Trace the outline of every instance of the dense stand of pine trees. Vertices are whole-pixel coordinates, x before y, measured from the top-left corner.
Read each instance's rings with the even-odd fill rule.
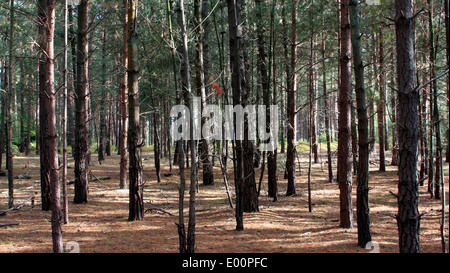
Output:
[[[20,1],[2,1],[0,15],[0,37],[4,42],[0,47],[1,94],[0,163],[5,159],[8,172],[9,206],[14,207],[13,153],[15,148],[27,155],[33,150],[40,155],[42,210],[52,210],[52,232],[55,252],[63,252],[61,225],[69,221],[66,181],[68,146],[75,161],[74,203],[89,203],[89,165],[94,159],[90,147],[96,147],[99,164],[114,151],[120,154],[120,188],[129,188],[129,221],[142,220],[144,216],[142,146],[153,145],[157,177],[160,182],[161,158],[166,157],[180,169],[179,220],[177,224],[180,241],[180,252],[195,252],[195,211],[196,183],[201,180],[205,186],[214,184],[213,166],[219,164],[223,172],[232,167],[235,189],[236,230],[244,230],[244,212],[259,211],[258,197],[260,193],[255,172],[259,165],[267,172],[269,195],[276,202],[278,194],[295,195],[298,166],[298,142],[309,142],[309,191],[311,183],[311,164],[326,161],[329,182],[337,181],[340,191],[340,227],[353,228],[352,177],[356,173],[358,244],[363,247],[371,241],[369,205],[369,155],[376,151],[379,171],[385,171],[388,160],[386,151],[392,151],[391,165],[398,165],[398,223],[400,252],[419,252],[420,213],[418,209],[418,186],[427,186],[431,197],[443,200],[443,215],[445,211],[445,196],[443,163],[450,161],[449,142],[450,75],[449,69],[449,0],[412,1],[408,0],[382,1],[378,5],[354,0],[270,1],[254,0],[124,1],[81,0],[75,5],[69,0],[63,6],[52,0]],[[271,132],[280,141],[280,148],[260,154],[260,139],[252,139],[248,120],[244,118],[244,139],[234,141],[188,140],[172,142],[170,108],[183,103],[193,114],[194,96],[200,98],[200,110],[209,104],[232,105],[279,105],[279,132]],[[190,168],[188,228],[185,232],[183,209],[185,183],[184,168]],[[287,180],[285,192],[276,185],[283,178]],[[270,132],[270,113],[266,112],[266,132]],[[63,147],[63,160],[59,162],[58,147]],[[320,155],[322,142],[326,144],[325,156]],[[202,116],[201,125],[208,119]],[[331,146],[337,142],[336,152]]]

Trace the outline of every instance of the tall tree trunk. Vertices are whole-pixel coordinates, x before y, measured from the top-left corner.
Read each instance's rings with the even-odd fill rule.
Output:
[[[266,122],[265,127],[267,132],[271,133],[269,141],[273,141],[274,135],[278,133],[273,131],[273,130],[270,126],[270,118],[272,113],[268,110],[271,104],[272,100],[272,96],[270,88],[270,71],[268,72],[268,66],[266,61],[265,44],[264,37],[263,12],[264,7],[261,0],[255,0],[256,8],[257,27],[258,31],[257,35],[258,43],[258,69],[260,74],[263,96],[264,105],[266,106],[266,116],[265,114]],[[269,193],[269,197],[273,197],[276,202],[277,199],[277,188],[276,165],[274,151],[267,151],[268,177]],[[272,38],[273,26],[271,21],[271,40]],[[271,20],[273,20],[274,13],[272,9]],[[273,54],[271,51],[269,55]],[[272,147],[275,149],[278,147]],[[272,39],[270,42],[272,43]]]
[[[62,138],[63,146],[62,177],[63,203],[63,224],[69,224],[68,207],[67,181],[67,173],[68,153],[67,149],[68,139],[67,128],[68,120],[68,100],[69,102],[68,93],[68,0],[64,0],[64,62],[63,81],[64,87],[63,100],[64,98],[63,119]]]
[[[88,199],[88,164],[87,159],[89,147],[88,130],[88,100],[89,87],[88,72],[88,14],[89,0],[82,0],[78,6],[78,26],[77,41],[78,45],[77,54],[77,62],[76,115],[76,126],[75,151],[74,155],[75,161],[75,166],[74,170],[75,174],[75,186],[74,203],[78,204],[83,203],[87,203]]]
[[[419,236],[420,220],[420,216],[418,208],[419,202],[418,181],[417,177],[418,139],[418,95],[415,85],[416,79],[415,75],[414,44],[414,25],[413,6],[411,0],[396,0],[395,4],[396,12],[395,22],[396,30],[397,73],[398,77],[398,125],[397,125],[399,144],[399,165],[398,172],[399,176],[398,191],[398,208],[397,221],[399,233],[399,249],[401,253],[416,253],[420,252]]]
[[[242,35],[241,4],[241,0],[227,0],[230,52],[231,80],[233,102],[233,106],[240,105],[242,89],[245,88],[245,75],[244,52],[244,43]],[[236,195],[236,210],[235,214],[236,220],[236,230],[240,231],[244,229],[243,220],[243,197],[244,159],[243,142],[240,137],[236,138],[236,120],[234,117],[233,122],[234,134],[233,147],[235,187]]]
[[[197,155],[194,134],[194,126],[190,126],[190,139],[189,143],[191,160],[190,187],[189,192],[190,196],[189,201],[189,214],[188,231],[186,241],[186,249],[188,253],[195,253],[195,235],[196,215],[195,211],[196,191],[196,186],[198,173],[197,166]],[[188,43],[187,23],[186,18],[184,5],[184,1],[180,0],[181,24],[181,32],[183,43],[182,47],[183,49],[183,59],[185,68],[183,78],[183,84],[186,91],[186,95],[188,107],[191,114],[190,117],[190,124],[194,125],[194,103],[193,99],[194,97],[191,86],[191,80],[189,60]]]
[[[1,99],[1,109],[0,136],[0,173],[2,172],[2,168],[3,156],[5,144],[5,122],[6,106],[6,102],[5,93],[0,93]],[[7,76],[6,61],[0,60],[0,64],[2,69],[1,72],[1,84],[0,88],[5,91],[7,87],[6,80],[7,82]]]
[[[127,138],[129,153],[129,221],[139,220],[143,220],[144,216],[143,183],[143,169],[141,155],[141,139],[139,111],[140,104],[139,95],[139,76],[138,49],[137,16],[138,0],[129,0],[128,13],[128,39],[127,43],[128,49],[128,114],[128,136]]]
[[[308,86],[309,90],[308,92],[310,108],[309,115],[313,115],[311,116],[309,124],[308,129],[310,135],[309,138],[311,142],[312,153],[314,158],[314,163],[319,163],[318,140],[318,134],[317,136],[318,128],[318,120],[317,113],[318,109],[317,90],[315,83],[315,65],[316,61],[315,42],[315,33],[313,17],[313,10],[309,14],[309,18],[311,29],[310,46],[309,50],[310,50],[308,69],[309,71]]]
[[[366,91],[364,79],[364,68],[361,44],[361,37],[359,21],[358,0],[350,0],[350,13],[352,33],[352,43],[353,61],[355,76],[355,86],[358,122],[358,149],[359,155],[357,175],[357,216],[358,238],[358,246],[365,247],[367,243],[371,241],[369,210],[369,149],[368,126],[368,121],[366,97]]]
[[[327,79],[326,56],[326,47],[325,34],[326,33],[322,32],[322,81],[323,91],[324,111],[325,133],[326,134],[327,150],[328,181],[331,182],[333,181],[332,155],[331,147],[330,128],[330,116],[329,101],[329,97],[327,89]],[[325,15],[322,22],[325,24]]]
[[[7,119],[7,129],[6,133],[7,145],[8,187],[8,207],[11,208],[14,206],[14,191],[13,160],[12,141],[13,117],[12,113],[14,94],[14,86],[12,74],[14,60],[14,52],[13,54],[14,46],[13,44],[14,40],[14,30],[15,26],[14,19],[15,21],[14,12],[14,0],[11,0],[10,5],[10,20],[9,43],[9,60],[8,71],[9,75],[8,96]]]
[[[340,7],[341,44],[340,45],[340,70],[341,76],[338,106],[339,107],[338,158],[338,180],[340,191],[340,226],[344,228],[353,228],[353,214],[351,194],[352,190],[352,166],[351,143],[351,61],[351,32],[349,20],[349,0],[341,0]]]
[[[107,28],[105,27],[102,34],[102,83],[101,90],[103,91],[101,95],[99,108],[99,117],[100,129],[99,136],[98,155],[98,162],[101,164],[105,159],[105,151],[107,135],[106,136],[107,119],[106,110],[107,112],[108,103],[106,99],[106,95],[108,91],[106,87],[107,80],[106,82],[107,72],[106,60],[107,48],[106,49],[107,41]]]
[[[46,63],[47,58],[46,55],[48,51],[46,40],[46,28],[48,19],[47,15],[48,9],[47,5],[48,5],[47,1],[41,0],[38,3],[38,15],[40,23],[38,31],[40,48],[39,57],[39,127],[40,135],[39,133],[40,151],[40,168],[41,190],[41,206],[43,211],[47,211],[50,210],[50,169],[49,162],[45,154],[47,149],[44,137],[47,129],[49,116],[48,109],[44,104],[48,98],[47,92],[48,93],[46,82],[47,82]]]
[[[77,67],[76,37],[73,26],[74,25],[73,20],[73,6],[69,5],[68,15],[69,31],[69,37],[71,49],[72,64],[72,68],[71,83],[72,87],[69,91],[68,100],[68,125],[67,123],[68,129],[68,145],[75,147],[75,119],[73,115],[73,108],[72,106],[74,102],[74,92],[76,92],[76,85],[77,75],[76,77],[77,70],[76,65]]]
[[[446,43],[446,61],[447,69],[450,68],[450,1],[448,0],[444,0],[445,18]],[[447,76],[447,98],[449,98],[447,101],[447,109],[448,115],[447,119],[450,124],[450,73],[448,73]],[[446,162],[450,162],[450,126],[448,126],[446,134],[447,140]]]
[[[378,73],[379,75],[379,97],[377,105],[378,134],[379,150],[379,159],[380,163],[379,167],[379,171],[383,172],[386,170],[385,157],[385,138],[388,136],[385,136],[385,116],[386,100],[384,66],[384,53],[383,30],[380,26],[379,35],[379,69]]]
[[[288,196],[296,194],[295,183],[296,185],[296,170],[295,166],[296,146],[296,107],[296,66],[297,44],[297,0],[293,0],[292,3],[291,39],[290,72],[287,76],[289,80],[289,84],[287,87],[287,112],[288,120],[287,141],[288,143],[286,161],[286,167],[288,183],[286,195]]]
[[[128,86],[127,87],[128,78],[127,80],[128,75],[126,70],[128,66],[128,47],[127,43],[128,39],[128,6],[128,0],[123,0],[123,39],[122,62],[122,74],[120,92],[120,102],[121,124],[119,132],[119,142],[120,166],[120,174],[119,187],[123,190],[126,186],[126,174],[128,161],[127,158],[127,132],[128,128],[127,97],[127,92]]]
[[[440,188],[441,184],[440,180],[441,180],[442,156],[442,152],[440,128],[440,118],[438,100],[438,89],[437,84],[434,80],[431,84],[432,92],[432,103],[433,107],[432,112],[432,122],[434,129],[436,142],[435,149],[436,147],[435,157],[430,160],[432,170],[433,166],[433,160],[435,167],[434,180],[430,181],[430,185],[434,185],[429,189],[435,191],[430,194],[437,199],[441,199],[441,193]],[[433,2],[429,1],[430,6],[429,15],[430,25],[429,23],[430,31],[430,51],[431,79],[434,79],[436,76],[436,51],[434,31],[433,14]]]
[[[203,44],[204,34],[205,34],[202,20],[202,0],[197,0],[194,2],[196,33],[197,46],[196,57],[196,88],[200,94],[201,102],[201,109],[205,109],[207,104],[207,99],[205,83],[204,50],[204,42]],[[211,144],[210,140],[205,139],[202,134],[201,139],[201,150],[200,159],[202,164],[203,172],[203,185],[213,185],[214,181],[212,161],[212,153]],[[207,119],[202,116],[201,121],[201,128]]]
[[[53,250],[54,253],[63,253],[63,248],[61,222],[62,217],[61,213],[60,194],[59,169],[58,158],[58,136],[56,128],[56,109],[55,104],[56,100],[54,72],[54,43],[55,21],[55,8],[56,4],[54,0],[47,0],[48,9],[47,12],[46,37],[46,48],[47,50],[45,59],[46,73],[46,95],[42,104],[47,110],[47,120],[42,120],[39,122],[47,124],[42,132],[43,143],[45,143],[45,149],[42,149],[41,156],[44,156],[44,161],[48,162],[48,176],[50,180],[50,199],[52,215],[51,219]]]

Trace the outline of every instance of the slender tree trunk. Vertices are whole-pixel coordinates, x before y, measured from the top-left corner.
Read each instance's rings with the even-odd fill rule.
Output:
[[[385,100],[386,96],[385,87],[385,77],[384,72],[385,74],[384,63],[384,51],[383,36],[383,32],[382,27],[380,27],[379,34],[379,68],[378,75],[379,73],[379,97],[377,107],[378,131],[379,153],[379,159],[380,163],[379,167],[379,171],[383,172],[386,171],[385,156],[385,136],[385,119],[385,112],[386,104]]]
[[[75,160],[75,166],[74,170],[75,174],[75,186],[74,203],[78,204],[83,203],[87,203],[88,199],[88,164],[87,160],[89,145],[88,132],[88,109],[87,107],[88,101],[89,86],[88,75],[88,14],[89,0],[82,0],[78,6],[78,27],[77,40],[78,44],[77,55],[77,62],[76,115],[76,125],[75,152],[74,156]]]
[[[13,117],[12,113],[14,94],[14,86],[12,74],[14,60],[14,53],[13,55],[14,45],[13,46],[14,38],[14,30],[15,26],[14,19],[15,21],[14,12],[14,0],[11,0],[10,5],[10,20],[9,43],[9,60],[8,71],[9,75],[8,80],[9,80],[8,89],[8,96],[7,119],[7,128],[6,132],[7,148],[7,157],[8,179],[8,207],[11,208],[14,206],[14,189],[13,162],[12,139],[12,135]]]
[[[52,236],[53,242],[53,253],[63,253],[63,248],[61,222],[62,217],[61,213],[60,194],[59,169],[58,158],[58,136],[56,128],[56,109],[55,104],[56,100],[54,72],[54,43],[55,21],[55,10],[56,2],[53,0],[48,0],[47,20],[46,29],[46,49],[47,49],[45,61],[47,81],[46,82],[46,98],[42,104],[47,110],[47,120],[41,120],[40,123],[46,123],[45,130],[42,137],[47,148],[41,152],[49,166],[48,173],[50,180],[50,199],[52,215],[51,218]]]
[[[365,247],[368,242],[372,241],[370,229],[369,204],[369,149],[368,126],[368,121],[366,97],[366,91],[364,79],[364,68],[361,44],[361,37],[359,21],[358,0],[350,0],[350,13],[352,33],[352,43],[353,61],[355,76],[355,86],[358,122],[358,149],[359,155],[357,177],[357,216],[358,238],[358,246]]]
[[[69,5],[68,15],[69,31],[69,37],[71,49],[72,63],[72,67],[71,84],[73,88],[69,90],[68,101],[68,125],[67,123],[68,129],[68,145],[75,147],[75,119],[73,115],[73,108],[72,106],[74,102],[74,92],[76,92],[76,85],[77,75],[76,77],[77,70],[76,66],[77,64],[76,41],[76,36],[74,32],[73,24],[73,6]],[[72,149],[72,156],[75,149]]]
[[[46,40],[46,28],[48,19],[47,15],[48,9],[47,5],[48,5],[47,1],[40,0],[37,5],[40,24],[38,29],[40,49],[39,55],[39,127],[40,135],[39,133],[40,151],[40,168],[41,190],[41,206],[43,211],[47,211],[50,210],[50,169],[49,162],[45,154],[48,149],[46,146],[44,136],[47,129],[49,116],[48,109],[44,104],[48,98],[48,92],[46,83],[48,79],[46,72],[46,68],[47,52],[48,52]]]
[[[309,120],[309,124],[308,128],[309,134],[309,138],[311,142],[312,152],[314,159],[314,163],[319,163],[318,141],[317,130],[318,132],[317,114],[318,106],[317,93],[317,89],[315,83],[315,65],[316,61],[315,43],[315,33],[313,17],[313,13],[312,10],[309,14],[309,17],[311,29],[310,45],[309,66],[309,73],[308,84],[309,92],[308,90],[310,108],[309,115],[313,115]]]
[[[139,75],[138,52],[138,47],[137,16],[138,0],[129,0],[128,17],[128,40],[127,42],[128,50],[128,113],[129,117],[128,122],[128,133],[127,142],[129,151],[129,221],[139,220],[143,220],[144,216],[143,183],[143,169],[141,155],[141,139],[139,111],[140,104],[139,95]]]
[[[332,155],[331,147],[330,128],[330,118],[329,99],[327,91],[327,82],[326,53],[326,48],[325,35],[322,31],[322,81],[323,91],[324,109],[325,135],[326,133],[327,151],[328,181],[331,182],[333,181]],[[325,24],[324,19],[323,22]]]
[[[351,55],[351,32],[349,18],[349,0],[341,0],[340,20],[341,29],[340,70],[341,76],[338,106],[339,107],[338,158],[338,180],[340,191],[340,226],[344,228],[353,228],[353,214],[351,194],[352,190],[352,166],[351,143]]]
[[[158,119],[159,121],[159,114],[157,110],[153,115],[153,119],[154,137],[154,156],[155,170],[157,178],[157,182],[160,183],[161,181],[161,170],[160,172],[161,166],[160,162],[161,154],[161,145],[159,125]],[[152,100],[155,101],[155,99]]]
[[[263,13],[263,4],[261,0],[255,0],[256,7],[256,11],[258,35],[258,68],[260,75],[263,94],[263,98],[266,109],[266,132],[271,132],[270,141],[272,141],[274,136],[277,132],[273,132],[272,128],[270,128],[270,118],[272,113],[268,109],[272,100],[271,92],[270,87],[270,75],[267,70],[268,70],[266,61],[265,44],[264,38]],[[268,178],[269,192],[269,197],[273,197],[276,202],[277,199],[277,188],[276,165],[274,151],[267,151]],[[273,26],[271,23],[271,35],[272,37]],[[271,15],[273,18],[273,9]],[[275,150],[278,147],[274,147]]]
[[[288,183],[286,195],[288,196],[296,194],[295,183],[296,185],[296,170],[295,166],[296,146],[296,98],[296,72],[297,38],[297,0],[292,0],[292,7],[291,38],[290,40],[291,44],[290,67],[290,74],[286,76],[289,78],[289,84],[287,87],[287,110],[288,120],[287,141],[288,143],[286,161],[286,167]]]
[[[448,0],[444,0],[445,18],[446,43],[446,59],[447,69],[450,68],[450,1]],[[447,101],[447,109],[448,115],[447,119],[450,124],[450,73],[448,73],[447,76],[447,98],[449,98]],[[447,128],[446,134],[447,140],[446,162],[450,162],[450,128]]]
[[[188,226],[187,243],[186,245],[188,253],[195,253],[195,235],[196,215],[195,211],[196,191],[196,186],[198,173],[197,166],[197,154],[194,136],[194,126],[190,126],[190,139],[189,143],[191,160],[190,187],[189,192],[190,197],[189,200],[189,219]],[[181,21],[182,25],[181,33],[183,41],[183,59],[185,63],[185,73],[183,79],[184,80],[183,84],[187,91],[187,102],[190,113],[194,113],[193,105],[194,105],[193,97],[194,97],[191,86],[191,81],[189,59],[188,44],[187,23],[184,5],[184,1],[180,0]],[[190,114],[190,124],[194,125],[194,115]]]
[[[397,122],[396,95],[393,90],[393,92],[391,96],[391,102],[392,122],[394,126],[393,130],[392,131],[392,158],[391,165],[394,166],[398,166],[398,141],[397,134],[395,128]],[[394,82],[392,79],[392,86],[396,86],[393,84]],[[419,104],[419,110],[420,108],[420,102]]]
[[[244,43],[242,35],[241,4],[241,0],[227,0],[230,52],[231,80],[233,102],[233,106],[240,105],[242,89],[245,88],[245,80],[244,47]],[[243,190],[244,168],[244,160],[243,141],[236,137],[236,119],[233,119],[233,127],[235,133],[233,143],[234,170],[235,176],[236,206],[235,216],[236,218],[236,230],[240,231],[244,229],[243,220]]]
[[[206,99],[207,99],[205,83],[204,49],[204,45],[203,40],[205,34],[202,19],[202,0],[196,0],[194,4],[195,16],[195,21],[197,37],[197,45],[196,72],[196,87],[200,94],[201,100],[201,109],[205,109],[207,103]],[[212,161],[212,155],[211,142],[202,136],[201,141],[201,150],[200,159],[202,164],[203,172],[203,185],[213,185],[214,181]],[[201,127],[206,122],[207,118],[202,116],[201,121]]]
[[[67,179],[67,174],[68,154],[67,150],[68,138],[67,130],[68,118],[68,65],[68,0],[65,0],[64,3],[64,70],[63,74],[64,80],[64,90],[63,97],[64,101],[63,116],[63,125],[62,134],[63,148],[62,177],[63,203],[63,224],[69,224],[68,207]]]
[[[15,13],[14,0],[10,0],[10,18],[9,41],[9,68],[8,72],[9,76],[8,78],[9,82],[8,87],[8,97],[7,120],[6,140],[7,142],[7,157],[8,179],[8,194],[9,198],[8,203],[8,207],[11,208],[14,206],[14,191],[13,160],[12,142],[13,122],[13,111],[15,94],[14,93],[13,67],[14,63],[14,40],[15,18]]]
[[[28,93],[27,96],[27,129],[25,149],[25,155],[28,156],[30,155],[31,134],[31,122],[33,113],[32,110],[32,94]],[[34,82],[34,77],[32,77],[32,81]],[[0,159],[0,163],[1,165],[1,161]],[[1,133],[0,136],[1,138]],[[0,171],[1,173],[1,168]]]
[[[397,125],[399,144],[399,165],[398,172],[399,176],[398,191],[398,208],[397,221],[399,233],[399,249],[401,253],[415,253],[420,252],[419,236],[420,220],[420,216],[418,208],[419,202],[417,171],[418,145],[418,98],[419,98],[415,85],[416,79],[415,75],[414,46],[414,27],[413,6],[411,0],[396,0],[395,4],[396,12],[395,22],[396,30],[397,67],[398,83],[398,125]]]
[[[128,39],[128,12],[128,0],[123,0],[123,40],[122,63],[122,75],[120,93],[121,122],[119,137],[119,142],[120,166],[120,174],[119,187],[123,190],[126,186],[126,173],[128,161],[127,158],[127,133],[128,129],[127,96],[127,92],[128,86],[127,87],[128,78],[127,80],[128,75],[126,70],[128,66],[128,47],[127,43]]]
[[[106,98],[106,94],[109,92],[106,88],[106,84],[107,70],[106,61],[107,47],[106,49],[107,41],[107,28],[105,27],[102,34],[102,83],[101,90],[103,91],[100,99],[99,112],[99,120],[100,126],[99,139],[99,143],[97,151],[98,153],[98,161],[100,165],[105,159],[105,151],[106,143],[107,135],[106,137],[107,118],[106,113],[108,105]]]
[[[2,92],[0,95],[1,97],[1,110],[0,137],[0,174],[2,171],[2,165],[5,142],[4,142],[6,138],[5,135],[5,124],[6,104],[5,93]],[[6,64],[7,63],[2,60],[1,59],[0,64],[2,69],[1,78],[1,84],[0,88],[5,91],[7,87],[6,80],[7,82],[7,73]]]

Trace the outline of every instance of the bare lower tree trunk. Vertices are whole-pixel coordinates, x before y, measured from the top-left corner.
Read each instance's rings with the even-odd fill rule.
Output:
[[[106,84],[107,70],[106,61],[107,47],[106,49],[107,41],[107,30],[105,26],[102,35],[102,84],[101,88],[103,92],[102,92],[100,100],[99,111],[99,115],[100,131],[98,135],[99,137],[99,143],[97,151],[98,153],[98,161],[100,165],[105,159],[105,153],[106,143],[107,135],[106,137],[107,121],[107,111],[108,103],[106,99],[108,91],[106,88]]]
[[[68,153],[67,149],[68,137],[67,131],[68,117],[68,100],[69,102],[68,93],[68,0],[65,0],[64,3],[64,69],[63,75],[64,79],[63,86],[64,90],[63,97],[64,100],[63,117],[62,140],[63,144],[62,178],[63,202],[63,224],[69,224],[68,207],[67,178],[67,173]]]
[[[74,170],[75,174],[75,188],[74,203],[87,203],[88,199],[88,165],[87,160],[89,145],[88,132],[87,100],[89,91],[88,70],[88,14],[89,0],[82,0],[78,8],[78,29],[77,40],[78,44],[77,55],[77,62],[76,115],[76,126],[75,151],[74,155],[75,161],[75,166]]]
[[[379,38],[379,72],[378,70],[379,78],[379,97],[377,105],[378,132],[379,152],[379,160],[380,162],[379,171],[383,172],[386,170],[385,159],[385,149],[386,151],[385,142],[385,138],[387,137],[385,134],[385,110],[386,106],[385,96],[386,98],[385,91],[385,87],[384,52],[383,36],[382,27],[380,27],[379,35],[378,40]]]
[[[196,0],[194,5],[196,22],[197,42],[196,74],[197,89],[198,89],[200,94],[201,100],[201,108],[203,109],[206,107],[207,103],[206,87],[205,86],[204,45],[203,40],[205,34],[202,19],[202,0]],[[213,185],[214,181],[212,159],[212,155],[211,142],[202,136],[201,141],[201,150],[200,159],[202,164],[203,172],[203,185]],[[201,120],[201,124],[202,128],[207,118],[202,116]]]
[[[450,66],[450,5],[449,0],[444,0],[445,18],[446,40],[446,60],[447,68],[449,68]],[[447,120],[450,121],[450,73],[448,73],[447,76],[447,98],[449,98],[447,101],[447,108],[448,116]],[[446,162],[450,162],[450,128],[447,128],[446,136],[447,138]]]
[[[48,9],[47,5],[48,5],[47,1],[40,0],[37,4],[39,19],[40,23],[38,31],[39,36],[38,40],[40,45],[39,60],[39,127],[40,135],[39,133],[40,151],[40,168],[41,190],[41,206],[43,211],[47,211],[50,210],[50,179],[49,175],[50,171],[49,161],[44,154],[47,149],[44,137],[48,124],[48,109],[44,104],[48,98],[48,92],[46,82],[47,82],[46,63],[47,58],[46,55],[48,50],[46,40],[46,27],[48,19],[47,14]]]
[[[233,103],[234,106],[241,104],[241,97],[242,89],[245,88],[245,75],[244,52],[244,43],[242,35],[241,6],[241,0],[227,0],[230,52],[231,80]],[[244,168],[244,160],[243,141],[236,138],[236,119],[233,119],[233,125],[235,134],[233,144],[234,170],[235,176],[236,206],[236,210],[235,214],[236,220],[236,230],[240,231],[244,229],[243,220],[243,190]]]
[[[46,130],[42,132],[46,149],[41,153],[49,164],[50,192],[50,200],[52,213],[51,220],[53,247],[53,253],[63,253],[63,248],[61,222],[62,217],[60,199],[59,165],[58,160],[58,136],[56,128],[56,109],[55,104],[56,100],[54,72],[54,51],[55,13],[56,0],[48,0],[47,20],[46,29],[46,64],[46,74],[47,78],[46,83],[46,98],[42,104],[47,110],[47,120],[41,120],[40,123],[46,123]]]
[[[288,144],[287,148],[286,165],[288,184],[286,195],[288,196],[296,194],[295,183],[296,185],[296,170],[295,166],[296,146],[296,98],[296,70],[297,38],[297,12],[297,0],[292,0],[292,6],[291,39],[290,41],[291,45],[290,66],[290,74],[286,76],[289,78],[289,86],[287,86],[287,114],[289,122],[288,121],[287,140]]]
[[[258,34],[258,69],[261,76],[261,82],[263,94],[263,98],[266,109],[266,132],[271,132],[270,139],[271,142],[273,138],[279,132],[273,132],[272,128],[270,128],[270,119],[272,113],[268,109],[272,101],[272,96],[270,88],[270,65],[268,74],[268,66],[266,62],[265,44],[264,37],[263,14],[263,4],[261,0],[255,0],[256,7],[256,11]],[[274,198],[275,202],[277,199],[277,186],[276,165],[274,151],[267,151],[267,163],[269,192],[269,196]],[[271,23],[271,39],[272,37],[273,28]],[[272,11],[271,17],[272,15],[271,21],[274,15]],[[274,147],[275,151],[278,147]]]
[[[6,94],[2,93],[0,94],[1,98],[1,109],[0,136],[0,174],[2,171],[2,166],[3,156],[5,144],[5,126],[6,102],[5,95]],[[0,64],[2,69],[0,74],[1,78],[1,84],[0,88],[4,90],[6,90],[7,86],[6,84],[7,78],[7,73],[6,64],[7,63],[2,60],[1,59]]]
[[[351,32],[349,18],[349,0],[342,0],[340,14],[341,35],[340,70],[341,76],[338,106],[339,107],[338,158],[338,180],[340,191],[340,226],[344,228],[353,228],[353,215],[351,194],[352,190],[352,166],[351,143],[351,61]]]
[[[326,70],[327,72],[326,63],[326,46],[325,35],[322,31],[322,77],[323,93],[324,109],[325,135],[326,133],[327,151],[328,181],[331,182],[333,181],[332,155],[331,147],[330,128],[330,118],[329,99],[327,89],[327,79]]]
[[[128,17],[128,40],[127,42],[128,50],[128,113],[129,117],[128,122],[128,129],[129,169],[129,221],[139,220],[143,220],[144,216],[143,185],[143,169],[141,155],[141,137],[139,111],[140,104],[139,95],[139,75],[138,52],[137,19],[137,14],[138,0],[129,0]]]
[[[153,115],[153,123],[154,133],[153,131],[154,137],[154,155],[155,169],[157,178],[157,182],[160,183],[161,181],[161,170],[160,172],[161,166],[160,162],[161,154],[161,146],[160,133],[159,124],[158,119],[159,121],[159,114],[157,110]]]
[[[417,171],[418,145],[419,128],[418,127],[418,94],[415,86],[416,80],[415,74],[414,47],[414,25],[413,6],[411,0],[396,0],[395,4],[396,12],[395,22],[396,28],[397,65],[398,85],[398,125],[397,125],[399,144],[399,165],[398,172],[399,176],[398,191],[398,208],[397,221],[399,233],[399,249],[401,253],[416,253],[420,252],[419,236],[420,220],[420,216],[418,208],[419,202]]]
[[[353,59],[355,75],[355,86],[358,121],[358,149],[359,155],[357,175],[357,216],[358,238],[358,246],[365,247],[368,242],[372,241],[370,229],[369,206],[369,149],[368,126],[368,119],[366,97],[366,91],[364,79],[364,68],[361,45],[361,35],[360,30],[358,4],[357,0],[350,0],[350,13],[352,33],[352,39]]]
[[[127,97],[127,93],[128,85],[127,87],[128,76],[126,70],[128,66],[128,48],[127,44],[128,36],[128,0],[123,0],[123,39],[122,62],[122,75],[120,93],[121,124],[120,128],[119,139],[120,168],[120,176],[119,187],[123,190],[126,186],[126,173],[128,161],[127,158],[127,134],[128,128]]]
[[[8,96],[7,119],[7,128],[6,132],[7,150],[7,157],[8,179],[8,207],[11,208],[14,206],[14,190],[13,161],[12,140],[12,136],[13,116],[12,112],[14,95],[14,83],[12,75],[14,54],[13,52],[14,48],[13,44],[14,40],[14,22],[15,18],[14,13],[14,0],[11,0],[10,5],[10,20],[9,43],[9,53],[8,78],[9,82],[8,87]]]

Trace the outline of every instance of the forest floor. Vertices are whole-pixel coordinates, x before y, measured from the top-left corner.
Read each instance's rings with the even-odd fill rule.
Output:
[[[325,159],[320,163],[312,165],[312,212],[308,212],[307,176],[307,154],[300,155],[301,171],[297,172],[297,195],[285,197],[286,181],[283,177],[284,154],[279,154],[278,166],[279,196],[277,203],[267,196],[267,174],[263,180],[259,202],[259,212],[244,214],[244,231],[236,231],[234,213],[229,204],[220,168],[215,167],[215,185],[208,186],[199,185],[196,203],[196,252],[206,253],[364,253],[372,251],[357,246],[356,209],[356,177],[354,178],[353,193],[355,228],[349,229],[339,228],[339,189],[336,182],[328,183]],[[88,204],[73,204],[73,184],[68,186],[70,223],[63,226],[63,240],[67,251],[78,250],[82,253],[133,253],[178,253],[178,237],[176,223],[178,219],[178,199],[179,171],[177,165],[170,171],[167,159],[163,159],[162,182],[157,184],[153,162],[153,152],[144,152],[143,156],[145,185],[144,194],[146,212],[144,221],[128,222],[128,190],[119,190],[119,155],[108,156],[102,164],[98,164],[96,154],[92,155],[91,173],[101,179],[90,182]],[[18,155],[14,158],[15,176],[28,172],[31,179],[15,179],[15,205],[21,207],[0,217],[0,223],[21,222],[18,226],[0,227],[0,253],[47,253],[52,251],[50,212],[40,211],[39,156],[26,157]],[[398,252],[398,236],[396,220],[397,200],[390,192],[397,192],[397,167],[387,164],[386,172],[379,172],[375,159],[370,166],[370,211],[372,240],[381,253]],[[441,253],[440,221],[441,217],[441,201],[430,198],[426,186],[420,186],[420,211],[423,215],[420,224],[421,252]],[[7,209],[8,197],[7,177],[0,177],[0,211]],[[448,163],[445,163],[445,171],[447,199],[446,236],[448,242]],[[69,158],[69,179],[73,179],[73,158]],[[230,191],[234,193],[233,180],[229,179]],[[187,190],[185,195],[187,212],[189,195]],[[255,179],[259,182],[260,170],[258,168]],[[33,195],[35,199],[35,207],[30,206]]]

